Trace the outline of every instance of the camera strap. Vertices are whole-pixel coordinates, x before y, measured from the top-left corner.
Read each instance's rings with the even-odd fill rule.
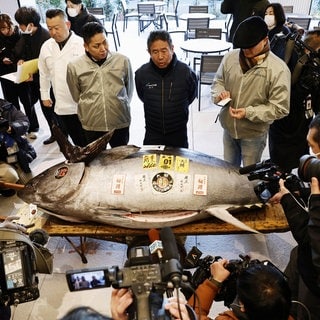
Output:
[[[21,233],[16,230],[9,229],[5,228],[1,228],[0,237],[0,241],[18,241],[23,242],[30,246],[34,253],[35,257],[36,271],[40,273],[51,274],[53,270],[53,256],[51,252],[46,248],[38,244],[32,242],[28,237]]]

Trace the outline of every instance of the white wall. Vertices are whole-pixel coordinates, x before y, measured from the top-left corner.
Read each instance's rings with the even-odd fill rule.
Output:
[[[293,11],[294,13],[309,14],[310,9],[311,5],[311,0],[278,0],[280,1],[277,1],[283,5],[293,5]],[[271,0],[270,2],[272,2]]]
[[[0,0],[0,9],[1,13],[5,13],[9,15],[12,19],[14,18],[14,14],[19,7],[19,3],[21,7],[22,6],[32,6],[36,8],[37,8],[36,0]]]

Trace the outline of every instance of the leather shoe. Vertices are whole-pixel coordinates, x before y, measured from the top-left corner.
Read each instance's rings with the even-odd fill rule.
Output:
[[[56,141],[56,139],[52,136],[49,137],[49,138],[43,141],[43,144],[46,145],[50,144]]]

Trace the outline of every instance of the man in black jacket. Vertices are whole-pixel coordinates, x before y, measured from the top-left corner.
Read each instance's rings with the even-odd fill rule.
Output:
[[[142,66],[136,71],[135,76],[136,89],[139,97],[144,104],[145,121],[146,125],[145,127],[146,131],[143,143],[146,145],[163,145],[177,147],[188,148],[187,125],[189,114],[189,106],[193,101],[197,95],[197,77],[190,67],[177,59],[170,35],[167,31],[161,30],[151,31],[147,43],[148,51],[150,55],[150,61]]]
[[[29,125],[29,121],[26,115],[22,111],[18,110],[10,103],[0,98],[0,182],[9,183],[15,183],[19,180],[19,176],[16,169],[17,169],[16,164],[19,164],[20,168],[26,173],[30,173],[29,163],[37,156],[33,148],[23,136],[28,131]],[[14,190],[6,188],[0,188],[0,194],[3,196],[11,196],[15,194]]]

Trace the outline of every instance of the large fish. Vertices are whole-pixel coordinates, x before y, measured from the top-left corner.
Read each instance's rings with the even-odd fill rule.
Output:
[[[73,147],[59,132],[55,131],[61,150],[68,160],[52,167],[35,177],[27,183],[24,189],[18,192],[19,197],[28,203],[32,203],[49,213],[70,221],[92,221],[129,228],[141,228],[145,229],[179,225],[208,217],[212,215],[232,223],[245,230],[253,232],[256,231],[243,224],[228,213],[234,207],[254,205],[258,200],[254,192],[254,183],[248,180],[246,176],[240,175],[238,169],[224,161],[214,157],[187,149],[163,147],[157,146],[144,148],[128,145],[105,150],[100,152],[99,148],[103,150],[111,134],[105,136],[85,148]],[[94,149],[95,156],[91,155]]]

